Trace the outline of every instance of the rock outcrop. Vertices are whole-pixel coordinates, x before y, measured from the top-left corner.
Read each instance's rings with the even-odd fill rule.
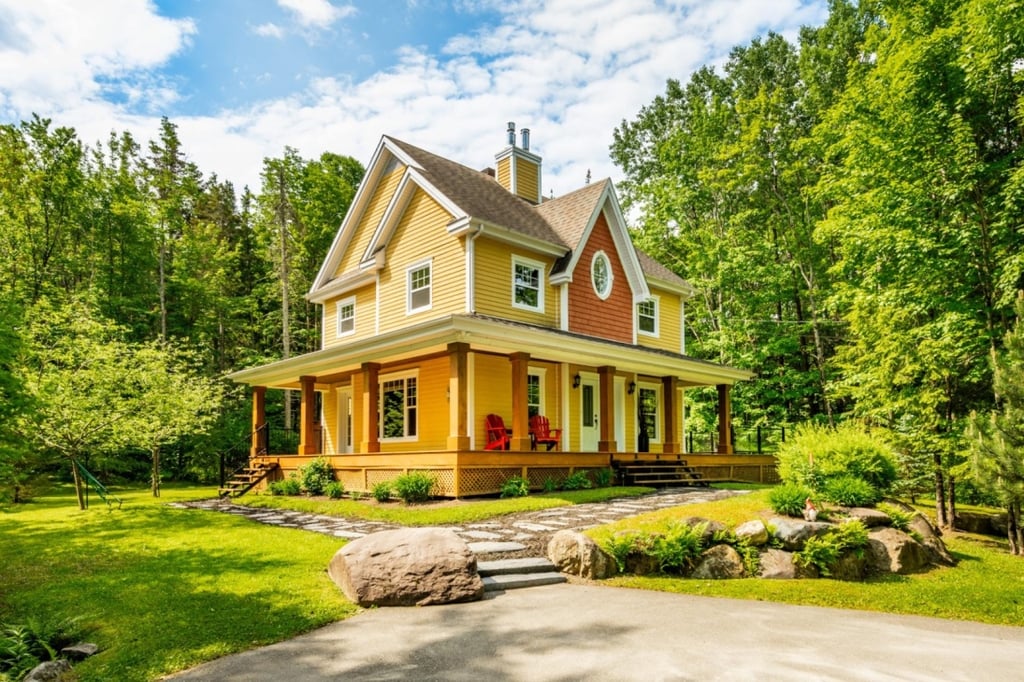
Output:
[[[614,559],[597,545],[594,540],[580,532],[569,530],[560,530],[552,537],[547,546],[548,559],[563,573],[590,579],[601,579],[610,577],[617,572],[617,567]]]

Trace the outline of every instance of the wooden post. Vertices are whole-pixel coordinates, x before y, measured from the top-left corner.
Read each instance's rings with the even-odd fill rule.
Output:
[[[614,388],[615,366],[602,366],[598,368],[599,380],[599,437],[598,452],[614,453],[616,448],[614,433]]]
[[[510,354],[509,358],[512,365],[512,436],[510,442],[510,450],[527,451],[531,450],[531,440],[529,436],[529,426],[527,380],[530,355],[526,353],[519,352]]]
[[[315,437],[315,408],[316,404],[315,389],[316,376],[299,376],[301,388],[300,419],[300,438],[298,455],[317,454],[318,447]]]
[[[447,450],[468,450],[470,446],[470,440],[468,418],[468,362],[469,344],[463,343],[450,343],[447,348],[449,355],[449,379],[448,392],[449,414],[449,435],[447,439]]]
[[[731,386],[727,384],[717,384],[718,396],[718,430],[719,442],[717,448],[718,454],[733,454],[733,446],[731,438],[731,399],[730,392]]]
[[[664,407],[662,444],[663,454],[677,454],[681,452],[679,421],[679,404],[677,400],[678,392],[678,378],[673,376],[664,376],[662,380],[663,405]]]
[[[266,431],[262,429],[266,422],[265,409],[266,386],[253,386],[252,421],[252,427],[250,457],[255,457],[263,454],[267,454],[266,450],[269,445],[264,439]]]
[[[360,452],[365,453],[380,453],[379,431],[379,375],[380,365],[376,363],[362,363],[361,368],[362,392],[362,433],[365,440],[361,441]]]

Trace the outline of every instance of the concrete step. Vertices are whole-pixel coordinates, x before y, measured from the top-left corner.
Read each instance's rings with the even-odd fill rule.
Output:
[[[554,564],[545,558],[537,557],[483,561],[478,562],[478,571],[481,576],[490,576],[499,575],[556,572]]]
[[[566,582],[566,577],[559,572],[547,572],[543,573],[519,573],[494,575],[482,577],[485,592],[491,592],[561,583]]]

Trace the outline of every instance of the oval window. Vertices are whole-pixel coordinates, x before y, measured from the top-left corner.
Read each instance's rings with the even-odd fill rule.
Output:
[[[603,251],[598,251],[593,257],[591,269],[592,273],[592,284],[597,295],[603,300],[609,296],[612,286],[612,274],[609,259]]]

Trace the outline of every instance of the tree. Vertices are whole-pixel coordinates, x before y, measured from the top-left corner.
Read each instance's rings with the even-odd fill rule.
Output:
[[[16,503],[22,501],[24,487],[38,471],[42,462],[35,452],[24,443],[15,427],[16,423],[33,409],[34,405],[20,377],[19,366],[22,344],[17,310],[4,297],[0,296],[0,489],[9,488],[12,501]]]
[[[965,433],[971,449],[972,464],[977,480],[998,497],[1008,513],[1008,537],[1012,555],[1024,555],[1024,519],[1021,514],[1024,497],[1024,291],[1018,295],[1016,309],[1017,321],[1012,331],[1005,336],[1005,351],[994,359],[993,387],[998,399],[997,409],[986,414],[972,413]]]

